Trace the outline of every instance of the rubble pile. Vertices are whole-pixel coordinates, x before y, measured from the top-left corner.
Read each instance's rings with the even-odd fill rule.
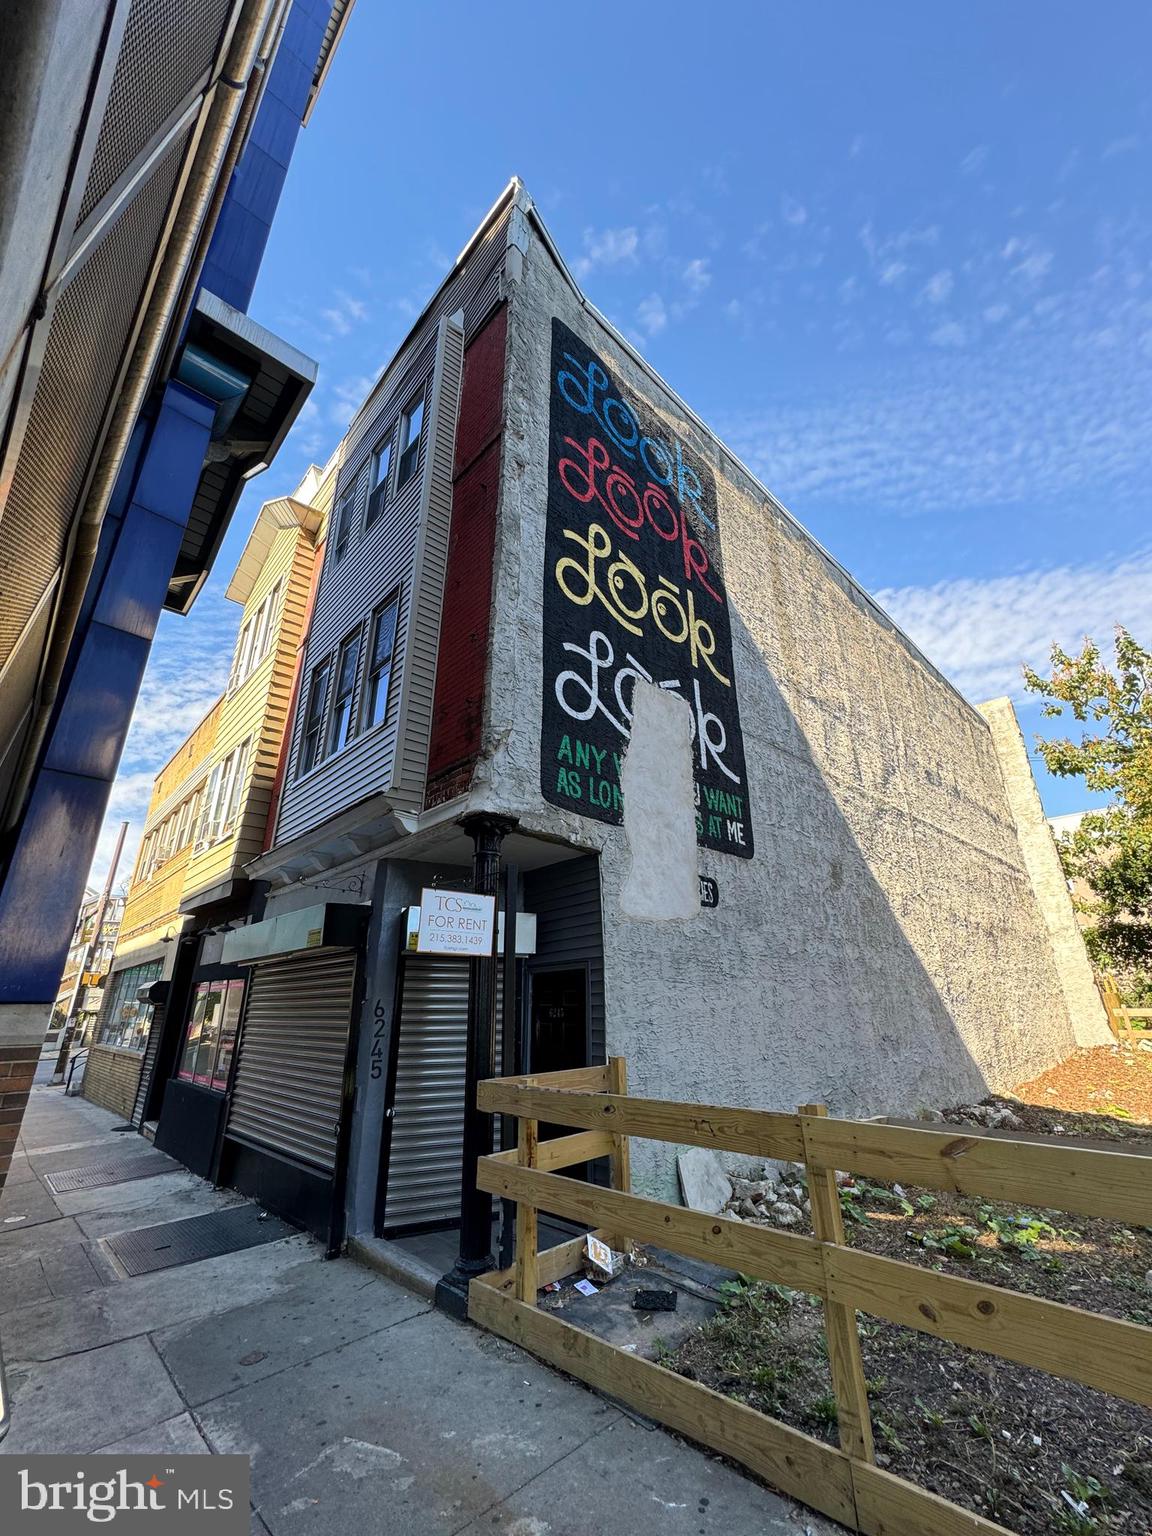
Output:
[[[786,1228],[797,1227],[810,1219],[810,1204],[802,1165],[786,1164],[778,1173],[766,1168],[759,1177],[732,1177],[732,1194],[723,1212],[725,1216],[758,1225],[771,1225]]]

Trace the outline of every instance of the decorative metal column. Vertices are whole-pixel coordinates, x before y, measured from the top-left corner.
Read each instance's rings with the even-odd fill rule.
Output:
[[[494,941],[492,954],[470,959],[459,1250],[455,1268],[442,1278],[437,1288],[437,1304],[459,1316],[467,1315],[467,1288],[471,1278],[492,1268],[492,1197],[476,1187],[476,1159],[491,1152],[493,1145],[493,1119],[476,1107],[477,1083],[495,1075],[495,1036],[498,957]],[[515,818],[479,812],[462,817],[459,824],[473,838],[473,892],[498,897],[500,876],[500,849],[504,838],[517,824]]]

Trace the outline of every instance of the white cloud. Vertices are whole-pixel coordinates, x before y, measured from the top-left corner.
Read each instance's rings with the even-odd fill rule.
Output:
[[[617,228],[606,228],[599,231],[591,227],[586,228],[583,235],[584,253],[573,264],[574,273],[579,278],[586,278],[596,267],[607,267],[635,263],[640,242],[639,232],[635,225]]]
[[[695,294],[701,294],[710,284],[712,279],[707,258],[693,258],[685,268],[682,274],[682,279],[691,292]]]
[[[928,339],[934,346],[946,348],[960,348],[966,346],[968,338],[966,331],[962,325],[954,321],[948,321],[943,323],[931,332]]]
[[[654,336],[666,328],[668,317],[666,307],[660,294],[654,293],[646,297],[637,307],[636,316],[638,323],[649,336]]]
[[[977,145],[961,160],[959,169],[963,175],[974,175],[980,172],[986,163],[990,152],[988,145]]]
[[[953,290],[954,282],[952,272],[948,269],[941,269],[933,274],[928,280],[922,290],[922,297],[932,304],[944,303],[950,296]]]
[[[983,319],[990,324],[997,324],[1005,319],[1010,313],[1010,307],[1006,304],[998,303],[986,307],[983,311]]]
[[[976,507],[1036,507],[1048,499],[1084,498],[1113,507],[1145,507],[1152,474],[1152,344],[1145,349],[1140,338],[1152,329],[1142,299],[1121,303],[1109,292],[1104,309],[1121,336],[1120,345],[1105,349],[1097,338],[1100,321],[1095,308],[1076,308],[1019,336],[1002,326],[980,346],[959,347],[951,331],[935,338],[948,357],[924,354],[870,375],[866,386],[845,384],[816,396],[799,392],[729,416],[717,424],[724,439],[803,518],[808,507],[865,503],[911,515],[947,510],[962,514]]]
[[[908,270],[907,264],[897,259],[884,264],[879,271],[879,281],[884,286],[894,286],[898,284]]]
[[[1152,634],[1152,551],[1110,565],[1068,566],[1030,570],[984,580],[954,580],[929,586],[878,590],[876,598],[921,649],[975,703],[1006,694],[1022,696],[1021,668],[1024,663],[1043,668],[1053,642],[1075,651],[1087,635],[1106,647],[1116,624],[1124,624],[1146,641]]]
[[[1138,135],[1130,135],[1114,140],[1107,144],[1101,154],[1101,159],[1105,160],[1137,150],[1140,146],[1141,141]]]
[[[361,324],[369,319],[369,310],[364,302],[342,290],[337,290],[328,307],[320,308],[319,315],[326,324],[330,336],[344,337],[350,334],[355,325]]]
[[[92,884],[103,885],[120,820],[129,819],[130,825],[120,873],[130,874],[147,810],[154,777],[209,710],[226,685],[241,609],[211,589],[202,594],[187,617],[163,615],[128,733],[119,773],[113,786],[89,879]]]
[[[806,207],[797,200],[786,193],[781,199],[781,216],[787,224],[798,227],[806,223],[809,215]]]

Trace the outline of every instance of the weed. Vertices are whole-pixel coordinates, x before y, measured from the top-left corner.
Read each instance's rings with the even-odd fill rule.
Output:
[[[977,1259],[978,1253],[975,1242],[979,1235],[978,1229],[973,1225],[952,1223],[918,1232],[908,1232],[908,1237],[930,1253],[941,1253],[951,1257],[969,1260]]]
[[[823,1393],[812,1402],[810,1411],[815,1419],[830,1428],[838,1422],[838,1410],[835,1397],[830,1393]]]
[[[884,1442],[894,1451],[902,1453],[906,1448],[900,1439],[894,1426],[883,1418],[877,1416],[874,1420],[874,1426]]]

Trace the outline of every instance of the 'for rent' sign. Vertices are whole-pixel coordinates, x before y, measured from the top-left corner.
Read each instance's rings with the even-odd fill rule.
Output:
[[[416,952],[472,956],[492,954],[495,926],[495,897],[451,890],[423,888]]]

